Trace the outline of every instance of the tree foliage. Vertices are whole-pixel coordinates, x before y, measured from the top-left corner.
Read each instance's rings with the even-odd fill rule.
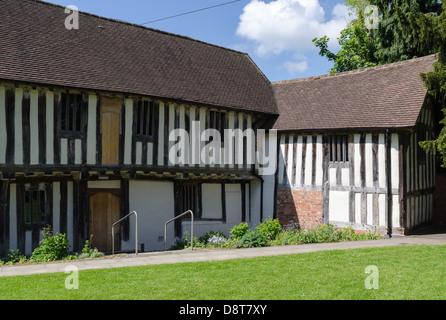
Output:
[[[420,75],[432,99],[442,110],[444,117],[439,123],[442,129],[435,140],[420,142],[420,146],[426,151],[435,153],[439,156],[442,167],[446,169],[446,3],[438,0],[345,0],[355,17],[343,32],[338,40],[342,50],[335,54],[328,49],[328,37],[312,40],[320,50],[320,55],[335,63],[331,72],[337,72],[390,63],[437,53],[437,61],[433,67],[433,71],[426,74]],[[379,16],[378,28],[369,30],[365,26],[364,8],[371,4],[378,8]]]
[[[326,57],[330,61],[334,61],[334,66],[330,71],[330,73],[340,72],[376,66],[377,62],[373,55],[374,49],[368,31],[365,26],[364,8],[368,5],[368,0],[347,0],[346,4],[349,8],[350,14],[353,18],[345,29],[341,31],[340,39],[339,37],[338,42],[341,48],[339,52],[335,54],[328,49],[328,43],[330,39],[326,36],[313,39],[313,41],[320,51],[319,54]]]
[[[438,153],[441,160],[441,166],[446,169],[446,10],[441,13],[441,15],[435,18],[431,24],[432,32],[431,36],[437,52],[437,62],[434,62],[433,71],[426,74],[422,74],[421,76],[430,95],[437,103],[441,107],[444,118],[439,122],[442,127],[437,139],[433,140],[420,142],[420,146],[428,152]],[[446,8],[446,3],[443,3],[444,9]]]
[[[380,22],[378,28],[371,30],[370,36],[373,40],[375,49],[374,56],[377,61],[381,64],[385,64],[417,57],[428,55],[436,52],[434,40],[434,26],[437,22],[437,18],[441,14],[442,10],[441,2],[437,0],[398,0],[394,1],[382,0],[370,0],[370,4],[376,6],[380,14]]]
[[[341,33],[338,42],[341,48],[338,53],[331,52],[328,48],[329,37],[315,38],[313,41],[320,50],[319,54],[334,62],[334,66],[329,73],[352,70],[390,63],[431,54],[436,52],[436,28],[439,16],[443,11],[441,2],[437,0],[399,0],[395,1],[379,0],[346,0],[346,5],[349,9],[353,19]],[[366,21],[372,17],[368,16],[366,8],[371,5],[377,6],[379,14],[378,28],[367,29]]]

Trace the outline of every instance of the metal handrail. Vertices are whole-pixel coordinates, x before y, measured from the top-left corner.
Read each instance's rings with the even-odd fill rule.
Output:
[[[114,223],[112,226],[112,254],[114,254],[114,226],[130,216],[134,214],[136,218],[135,233],[135,253],[137,256],[138,252],[138,219],[137,212],[135,211],[133,211],[127,215]]]
[[[167,225],[172,222],[181,217],[182,217],[187,214],[191,214],[191,250],[193,250],[193,246],[194,232],[193,234],[194,228],[193,229],[194,223],[194,215],[192,211],[190,210],[188,210],[183,213],[169,220],[165,223],[164,233],[164,237],[165,251],[167,250]]]

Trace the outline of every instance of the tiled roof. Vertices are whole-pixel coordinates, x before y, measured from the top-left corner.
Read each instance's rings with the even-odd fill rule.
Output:
[[[135,94],[166,98],[241,110],[273,114],[278,114],[271,84],[246,53],[224,48],[192,39],[120,21],[108,19],[85,13],[80,13],[79,30],[66,30],[65,25],[66,14],[64,7],[36,0],[0,0],[0,79],[77,88]]]
[[[424,57],[376,67],[316,77],[278,82],[273,83],[277,103],[280,115],[274,126],[275,129],[287,131],[310,130],[330,130],[363,128],[401,128],[414,126],[424,102],[427,93],[419,74],[432,71],[435,60],[435,54]]]

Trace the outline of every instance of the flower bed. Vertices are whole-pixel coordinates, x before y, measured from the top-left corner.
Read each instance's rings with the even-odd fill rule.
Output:
[[[284,245],[295,245],[311,243],[321,243],[347,241],[368,240],[383,239],[383,236],[374,231],[370,231],[358,233],[351,227],[339,227],[329,224],[323,224],[316,228],[308,229],[302,229],[296,224],[292,222],[282,227],[277,219],[272,220],[270,217],[251,230],[246,223],[242,223],[230,229],[229,237],[226,237],[223,233],[212,231],[194,239],[194,247],[217,248],[245,248]],[[176,250],[190,247],[191,242],[189,234],[186,232],[184,238],[176,241],[170,250]]]

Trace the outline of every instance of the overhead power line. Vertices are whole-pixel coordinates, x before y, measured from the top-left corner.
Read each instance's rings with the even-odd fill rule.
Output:
[[[73,39],[52,43],[42,46],[31,48],[25,49],[27,50],[22,50],[22,53],[55,46],[61,44],[73,42],[85,39],[92,38],[113,33],[123,29],[129,28],[135,24],[130,23],[130,25],[126,25],[121,27],[96,33],[92,33],[92,34],[80,37]],[[238,2],[242,0],[234,0],[223,3],[198,9],[191,11],[178,14],[166,17],[153,20],[143,23],[137,24],[142,26],[157,22],[175,18],[195,13],[212,9],[219,7],[224,6]]]
[[[227,5],[238,2],[242,1],[240,0],[234,0],[236,1],[231,1],[224,3],[216,5],[203,8],[191,11],[178,14],[162,18],[154,20],[149,21],[141,24],[141,25],[145,25],[153,23],[170,19],[174,18],[191,14],[219,7]]]

